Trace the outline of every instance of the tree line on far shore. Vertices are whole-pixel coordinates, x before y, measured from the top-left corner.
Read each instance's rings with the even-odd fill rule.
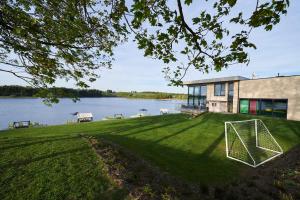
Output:
[[[187,97],[187,95],[185,94],[171,93],[159,92],[138,92],[132,91],[134,92],[117,92],[117,96],[119,97],[134,98],[154,99],[186,99]]]
[[[60,87],[56,87],[49,89],[53,94],[60,98],[89,97],[117,97],[136,98],[159,99],[185,99],[187,95],[183,94],[170,93],[158,92],[134,92],[136,91],[128,92],[116,92],[109,90],[104,91],[95,89],[76,89]],[[0,96],[5,97],[38,97],[40,92],[42,92],[40,89],[26,86],[10,85],[0,86]]]
[[[54,88],[50,88],[49,90],[58,97],[62,98],[65,97],[71,97],[69,98],[78,97],[105,97],[114,96],[112,91],[103,91],[95,89],[76,89],[60,87],[56,87]],[[20,86],[16,85],[9,86],[5,85],[6,86],[0,86],[0,96],[9,97],[37,97],[41,90],[37,88]]]

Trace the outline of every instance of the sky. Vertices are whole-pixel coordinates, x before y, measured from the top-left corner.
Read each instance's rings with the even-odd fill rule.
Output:
[[[251,61],[249,65],[240,64],[232,66],[219,72],[211,71],[207,75],[195,70],[189,70],[184,80],[196,80],[208,78],[214,78],[228,76],[244,76],[250,78],[254,72],[258,78],[275,76],[279,73],[281,75],[300,75],[300,1],[291,1],[287,16],[282,16],[281,22],[274,27],[272,31],[267,32],[261,29],[252,31],[251,38],[258,49],[249,51]],[[104,90],[110,89],[116,91],[156,91],[167,92],[186,93],[187,89],[183,87],[168,86],[168,81],[165,80],[162,70],[165,65],[160,61],[143,57],[143,51],[139,50],[134,42],[130,41],[116,48],[115,53],[115,61],[113,62],[112,69],[102,69],[99,73],[101,77],[96,82],[92,83],[90,88]],[[0,72],[0,85],[26,85],[23,81],[18,79],[7,73]],[[66,82],[62,80],[58,80],[55,86],[74,88],[74,82]],[[200,11],[198,5],[190,7],[187,13],[192,14],[196,14]],[[249,1],[242,1],[242,6],[246,7]]]

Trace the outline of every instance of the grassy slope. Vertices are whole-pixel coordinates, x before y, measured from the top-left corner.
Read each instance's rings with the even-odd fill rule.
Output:
[[[165,171],[190,181],[208,184],[229,181],[248,167],[225,158],[224,145],[224,121],[246,119],[250,116],[238,115],[226,115],[209,113],[195,119],[189,119],[184,115],[176,115],[149,117],[138,119],[97,122],[82,124],[4,131],[0,133],[0,199],[35,199],[39,198],[50,199],[76,199],[85,197],[88,199],[114,197],[119,200],[125,193],[118,189],[106,175],[102,162],[98,159],[85,140],[81,139],[77,134],[85,134],[108,139],[120,144],[133,151],[143,158],[150,161]],[[285,151],[300,143],[300,122],[263,118],[264,122],[282,146]]]
[[[114,186],[114,185],[104,172],[103,165],[85,141],[75,135],[68,135],[62,134],[62,127],[44,129],[33,129],[27,132],[17,131],[12,134],[14,136],[3,137],[1,133],[0,146],[0,199],[95,199],[110,199],[111,196],[119,199],[123,192]],[[56,131],[61,129],[61,133]]]

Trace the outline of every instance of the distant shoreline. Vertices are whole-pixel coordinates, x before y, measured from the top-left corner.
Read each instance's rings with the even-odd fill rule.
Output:
[[[79,97],[79,99],[90,98],[119,98],[136,99],[149,99],[165,101],[174,100],[187,100],[184,98],[158,98],[138,97],[121,96],[104,96],[100,97]],[[43,99],[39,97],[18,96],[0,96],[0,99]],[[59,97],[59,99],[71,99],[73,98],[67,97]]]

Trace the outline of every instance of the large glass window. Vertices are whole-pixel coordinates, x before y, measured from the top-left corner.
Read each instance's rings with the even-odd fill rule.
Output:
[[[194,95],[195,96],[200,96],[200,86],[195,86]]]
[[[187,103],[189,106],[193,106],[194,104],[194,98],[193,100],[194,92],[194,87],[193,86],[189,86],[188,89],[188,99]]]
[[[228,102],[227,106],[228,110],[226,111],[230,112],[233,112],[233,99],[234,91],[233,93],[234,89],[234,85],[233,82],[229,82],[231,83],[228,83]]]
[[[193,103],[194,99],[193,101],[193,96],[189,96],[188,99],[188,105],[191,106],[195,103]]]
[[[233,97],[234,93],[234,83],[229,83],[228,86],[228,95],[229,97]]]
[[[214,86],[214,95],[217,96],[225,96],[225,83],[216,83]]]
[[[189,96],[193,96],[194,94],[194,87],[193,86],[189,86],[188,89],[188,94]]]
[[[287,118],[288,101],[283,99],[241,99],[240,102],[240,113],[261,115],[277,117],[282,118]]]
[[[203,86],[199,86],[201,87],[200,96],[207,96],[207,86],[205,85],[201,85]]]
[[[188,100],[187,102],[189,106],[197,106],[201,109],[205,109],[206,107],[206,97],[207,89],[206,85],[200,85],[198,86],[189,86],[188,89]]]
[[[260,103],[260,114],[263,115],[272,116],[273,108],[272,103],[273,105],[272,100],[261,100]]]
[[[274,100],[273,103],[273,116],[275,117],[286,118],[287,116],[287,100]]]

